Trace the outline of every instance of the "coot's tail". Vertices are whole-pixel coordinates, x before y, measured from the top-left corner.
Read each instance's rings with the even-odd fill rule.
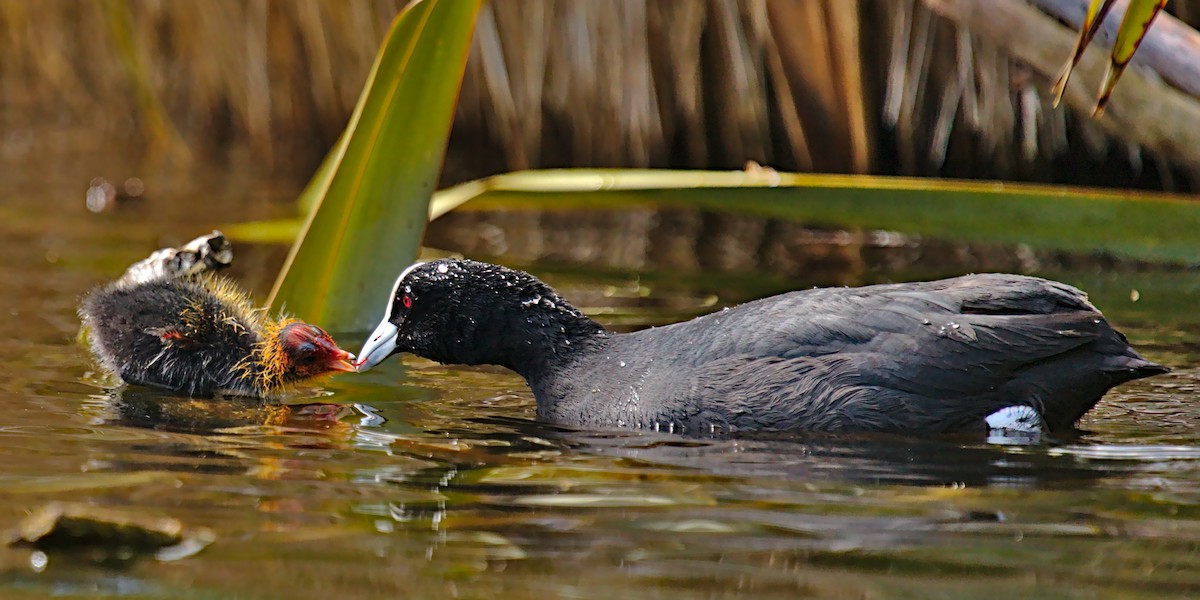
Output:
[[[1134,353],[1123,375],[1114,385],[1128,381],[1163,374],[1170,372],[1170,368],[1145,359],[1139,356]]]
[[[1072,392],[1058,394],[1063,401],[1055,402],[1053,397],[1045,399],[1043,418],[1051,430],[1069,430],[1113,387],[1134,380],[1170,372],[1169,368],[1144,358],[1129,345],[1124,335],[1110,327],[1105,327],[1106,331],[1095,341],[1054,361],[1056,369],[1061,369],[1060,390]],[[1100,377],[1095,376],[1097,365]]]
[[[1128,340],[1124,334],[1108,326],[1109,335],[1104,337],[1095,344],[1097,351],[1108,353],[1105,370],[1114,378],[1114,386],[1125,382],[1170,372],[1170,368],[1151,361],[1144,358],[1129,345]]]

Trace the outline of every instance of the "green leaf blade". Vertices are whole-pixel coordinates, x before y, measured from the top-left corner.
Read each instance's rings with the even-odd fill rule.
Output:
[[[432,204],[437,214],[453,210],[556,208],[620,209],[649,205],[757,215],[828,227],[887,230],[939,239],[1008,244],[1027,244],[1033,248],[1088,253],[1103,252],[1117,257],[1155,263],[1193,266],[1200,263],[1200,205],[1186,196],[1117,190],[1086,189],[998,182],[868,176],[732,171],[693,171],[590,169],[563,169],[503,174],[440,191]]]
[[[397,17],[383,45],[347,129],[301,198],[314,207],[301,238],[297,241],[276,285],[270,302],[272,310],[286,312],[334,331],[364,330],[372,326],[396,275],[416,256],[428,212],[428,201],[438,177],[480,0],[426,0],[410,6]]]

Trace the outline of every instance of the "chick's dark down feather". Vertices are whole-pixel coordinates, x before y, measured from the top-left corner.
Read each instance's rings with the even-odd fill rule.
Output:
[[[248,308],[251,304],[232,284],[219,277],[203,276],[195,279],[163,279],[140,283],[118,281],[93,291],[84,300],[80,311],[94,352],[103,367],[121,375],[127,382],[158,387],[194,396],[207,396],[219,392],[255,395],[247,369],[265,324],[262,316]]]

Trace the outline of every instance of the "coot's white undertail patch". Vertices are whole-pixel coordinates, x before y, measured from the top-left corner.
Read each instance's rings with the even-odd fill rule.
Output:
[[[1040,440],[1044,427],[1040,413],[1031,406],[1020,405],[1005,407],[987,416],[985,421],[989,429],[988,436],[988,442],[1009,445],[1034,443]]]

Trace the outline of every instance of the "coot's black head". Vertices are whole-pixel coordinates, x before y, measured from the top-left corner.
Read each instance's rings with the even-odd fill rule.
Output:
[[[394,353],[407,352],[447,364],[494,364],[508,367],[524,375],[566,355],[603,329],[564,300],[547,285],[532,275],[497,265],[469,260],[444,259],[413,265],[401,273],[395,284],[383,319],[360,352],[359,371],[365,371]]]

